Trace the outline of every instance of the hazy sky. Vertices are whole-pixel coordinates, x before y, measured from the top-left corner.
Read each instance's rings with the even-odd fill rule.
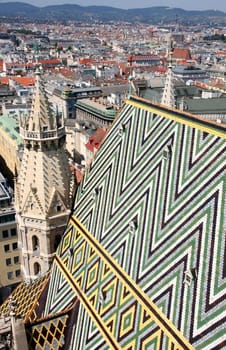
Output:
[[[84,6],[93,5],[102,5],[115,7],[122,8],[140,8],[145,7],[160,6],[179,7],[185,9],[201,10],[204,9],[213,9],[220,10],[226,12],[226,0],[122,0],[89,0],[25,0],[19,2],[24,2],[29,3],[33,5],[40,6],[60,4],[76,4]],[[0,2],[8,2],[5,0],[0,0]],[[8,0],[8,1],[17,1],[15,0]],[[1,14],[1,7],[0,12]]]

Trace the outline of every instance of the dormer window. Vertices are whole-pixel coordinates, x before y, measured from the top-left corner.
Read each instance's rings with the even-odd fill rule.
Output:
[[[172,153],[172,145],[170,144],[166,146],[163,151],[163,159],[167,160],[168,159],[169,159]]]
[[[44,125],[43,128],[43,132],[48,131],[48,125]]]

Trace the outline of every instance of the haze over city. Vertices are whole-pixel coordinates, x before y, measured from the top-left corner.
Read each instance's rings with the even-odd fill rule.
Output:
[[[82,0],[78,1],[68,0],[29,0],[24,2],[37,6],[57,5],[62,4],[76,4],[82,6],[88,6],[92,5],[101,6],[109,6],[121,8],[125,9],[130,8],[137,8],[157,6],[162,6],[177,7],[182,8],[188,10],[203,10],[212,9],[217,10],[226,11],[226,4],[225,0],[218,0],[214,1],[210,0],[200,1],[198,2],[194,0],[186,1],[188,0],[151,0],[153,1],[143,0],[140,1],[136,0],[127,0],[123,1],[117,0],[111,0],[107,2],[104,0]],[[13,0],[6,1],[0,0],[0,2],[12,2]]]

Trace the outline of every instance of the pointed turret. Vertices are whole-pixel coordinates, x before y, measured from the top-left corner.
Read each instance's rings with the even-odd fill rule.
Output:
[[[32,109],[31,114],[29,118],[28,129],[30,131],[37,131],[41,132],[45,129],[51,130],[55,130],[57,126],[56,123],[56,118],[54,117],[49,105],[48,100],[45,93],[43,84],[42,84],[39,71],[36,74],[36,80],[34,97],[32,105]]]
[[[47,271],[53,258],[57,244],[62,233],[70,212],[71,204],[71,200],[70,196],[71,190],[70,182],[71,178],[69,165],[64,146],[65,144],[65,129],[62,121],[58,121],[58,116],[54,115],[45,92],[44,86],[39,72],[36,75],[36,82],[31,114],[23,119],[20,119],[20,132],[24,142],[24,150],[19,175],[16,182],[16,207],[19,230],[19,238],[23,256],[22,267],[26,278],[33,279],[38,274]]]

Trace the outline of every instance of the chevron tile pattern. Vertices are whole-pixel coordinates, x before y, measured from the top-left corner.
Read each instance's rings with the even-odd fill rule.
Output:
[[[58,252],[58,257],[52,270],[45,314],[57,312],[70,306],[76,292],[82,302],[79,309],[78,323],[71,336],[71,349],[108,349],[110,340],[117,342],[112,345],[124,349],[175,349],[180,348],[156,321],[140,302],[138,290],[142,291],[175,326],[195,349],[224,349],[226,342],[226,273],[224,217],[225,209],[225,131],[222,126],[216,126],[184,116],[180,118],[176,112],[163,111],[159,108],[154,113],[147,103],[139,99],[126,103],[84,177],[76,195],[73,219],[68,225]],[[76,230],[74,224],[78,220],[89,231],[111,259],[119,266],[123,277],[128,276],[134,283],[135,292],[131,293],[114,272],[114,264],[110,267],[100,255],[99,249],[93,249]],[[113,335],[108,340],[100,330],[101,326],[107,334]]]

